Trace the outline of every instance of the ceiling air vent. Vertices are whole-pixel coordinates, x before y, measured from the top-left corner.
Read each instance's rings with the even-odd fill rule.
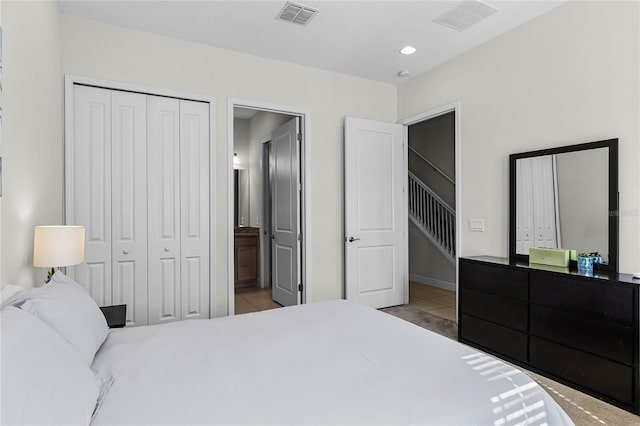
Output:
[[[494,7],[482,2],[474,0],[461,2],[451,9],[431,21],[437,23],[461,32],[499,11],[499,10]]]
[[[314,16],[318,13],[318,10],[304,5],[288,2],[287,2],[276,18],[277,19],[302,25],[306,25],[311,19]]]

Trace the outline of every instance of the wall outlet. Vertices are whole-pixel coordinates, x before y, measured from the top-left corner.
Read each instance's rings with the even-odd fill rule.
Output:
[[[469,219],[469,231],[480,232],[484,232],[484,220],[482,219]]]

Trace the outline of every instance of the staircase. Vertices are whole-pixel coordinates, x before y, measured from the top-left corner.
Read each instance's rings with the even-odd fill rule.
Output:
[[[455,264],[455,256],[456,252],[455,241],[455,211],[419,179],[413,173],[409,172],[408,179],[409,218],[421,231],[442,253],[451,263]]]

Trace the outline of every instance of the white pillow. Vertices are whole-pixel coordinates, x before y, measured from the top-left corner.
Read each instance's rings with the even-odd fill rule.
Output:
[[[16,285],[7,285],[1,288],[0,291],[0,303],[3,303],[11,298],[18,293],[19,293],[25,290],[23,287]]]
[[[88,425],[98,397],[99,387],[98,382],[90,369],[74,349],[58,334],[36,317],[15,307],[9,306],[0,311],[0,326],[2,337],[1,351],[0,406],[1,406],[0,423],[4,425]]]
[[[53,276],[49,282],[41,287],[28,290],[19,297],[27,300],[21,308],[35,315],[64,337],[78,352],[84,360],[90,366],[96,353],[106,338],[109,330],[104,315],[95,302],[81,286],[58,270]]]

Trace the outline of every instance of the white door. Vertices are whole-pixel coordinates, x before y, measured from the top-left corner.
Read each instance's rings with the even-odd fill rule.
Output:
[[[558,248],[556,225],[557,220],[556,213],[557,211],[555,202],[556,198],[555,172],[553,164],[553,156],[550,155],[546,156],[532,158],[532,173],[534,205],[534,217],[535,233],[534,235],[535,247]]]
[[[146,147],[147,138],[146,119],[146,95],[120,91],[111,91],[112,139],[111,147],[112,169],[112,191],[111,195],[112,211],[112,304],[127,304],[126,317],[126,325],[147,325],[147,205],[146,196],[147,192]]]
[[[66,270],[70,276],[83,286],[100,306],[112,305],[111,290],[112,277],[111,258],[111,96],[112,91],[79,85],[74,85],[73,94],[73,142],[68,146],[66,171],[71,187],[67,194],[66,223],[85,226],[85,263]]]
[[[541,157],[518,159],[516,170],[516,191],[518,195],[516,202],[516,254],[528,254],[529,248],[536,247],[555,248],[559,247],[558,228],[558,212],[556,202],[556,181],[553,155]]]
[[[516,192],[517,196],[516,203],[516,253],[521,254],[528,254],[531,247],[535,247],[534,242],[534,231],[533,200],[532,165],[530,159],[517,159],[516,174]]]
[[[181,319],[180,287],[181,273],[181,261],[180,248],[181,244],[180,203],[180,183],[179,100],[156,96],[147,96],[147,132],[148,198],[148,298],[149,324],[156,324]]]
[[[272,132],[272,142],[270,154],[270,164],[272,172],[271,181],[271,191],[273,212],[272,220],[272,299],[283,306],[295,305],[299,303],[300,295],[298,288],[300,281],[300,248],[299,231],[300,227],[299,208],[300,203],[299,158],[299,118],[294,118]]]
[[[405,230],[407,219],[407,209],[404,191],[407,175],[405,168],[404,131],[401,125],[347,117],[345,123],[345,244],[346,298],[350,300],[378,308],[404,304],[408,282],[406,254],[407,246]]]
[[[209,103],[180,100],[180,166],[181,188],[180,194],[181,204],[181,245],[180,249],[181,261],[181,318],[209,318],[209,268],[210,262],[209,249],[209,225],[210,221],[209,208],[210,201],[209,178]]]

